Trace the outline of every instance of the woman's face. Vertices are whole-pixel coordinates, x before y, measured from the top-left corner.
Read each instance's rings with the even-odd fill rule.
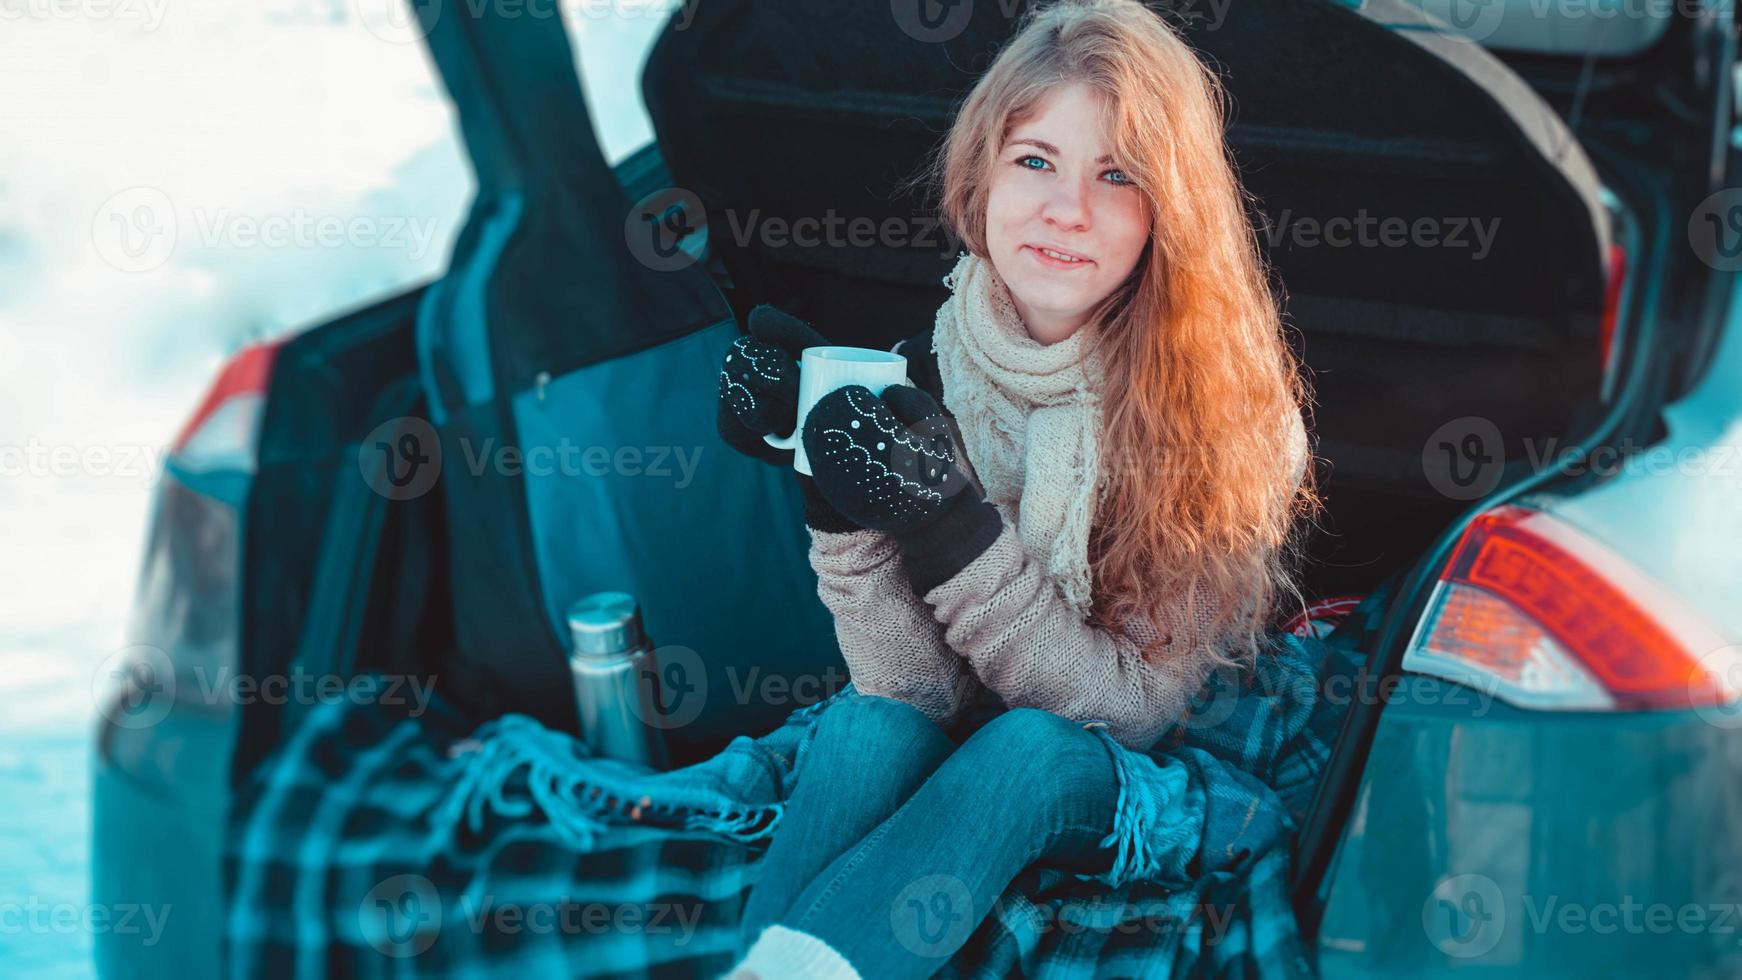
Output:
[[[1083,82],[1072,82],[1052,90],[1028,119],[1014,126],[1000,151],[989,187],[986,237],[990,260],[1007,286],[1031,337],[1043,345],[1066,340],[1085,323],[1092,308],[1122,284],[1134,267],[1151,233],[1145,198],[1113,160],[1101,122],[1101,96]],[[1076,261],[1064,261],[1046,256],[1043,248],[1063,253]]]

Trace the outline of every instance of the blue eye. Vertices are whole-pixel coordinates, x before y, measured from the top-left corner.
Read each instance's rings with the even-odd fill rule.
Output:
[[[1044,159],[1038,156],[1030,154],[1018,158],[1013,162],[1020,168],[1038,172],[1044,170],[1048,165]],[[1119,186],[1135,186],[1133,181],[1121,170],[1107,170],[1104,174],[1118,174],[1121,179],[1109,182]],[[1038,161],[1043,165],[1039,168],[1024,165],[1031,160]]]

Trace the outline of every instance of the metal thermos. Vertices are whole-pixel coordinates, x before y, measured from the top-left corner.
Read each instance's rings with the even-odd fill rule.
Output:
[[[625,592],[595,592],[570,606],[567,616],[571,637],[570,669],[576,693],[581,735],[595,755],[649,766],[659,771],[670,767],[658,695],[658,680],[653,648],[645,632],[637,600]]]

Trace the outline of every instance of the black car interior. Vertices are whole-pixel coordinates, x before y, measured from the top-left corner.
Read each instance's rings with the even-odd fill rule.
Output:
[[[1220,71],[1232,101],[1230,140],[1276,274],[1276,287],[1317,392],[1312,425],[1329,478],[1328,515],[1308,573],[1309,593],[1364,592],[1409,560],[1465,504],[1438,493],[1424,476],[1423,449],[1444,419],[1480,415],[1499,427],[1507,461],[1520,464],[1528,441],[1563,434],[1596,409],[1608,231],[1591,167],[1554,112],[1498,61],[1474,43],[1424,43],[1407,4],[1367,3],[1360,14],[1330,0],[1240,0],[1219,23],[1190,1],[1154,3]],[[806,247],[778,237],[743,234],[750,225],[834,214],[924,227],[926,201],[900,187],[948,127],[954,107],[1014,28],[1000,4],[977,5],[960,33],[940,44],[915,41],[882,6],[725,0],[702,7],[684,31],[667,30],[650,56],[643,80],[645,99],[672,182],[697,194],[706,210],[710,240],[747,305],[773,301],[809,318],[841,343],[888,346],[928,325],[946,293],[940,282],[956,255],[941,230],[920,241],[856,247]],[[1434,221],[1438,237],[1382,247],[1335,247],[1296,238],[1294,223],[1364,216]],[[1477,220],[1493,233],[1485,253],[1474,240]]]

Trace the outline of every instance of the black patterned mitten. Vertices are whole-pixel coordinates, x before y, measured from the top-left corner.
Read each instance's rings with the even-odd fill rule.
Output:
[[[808,325],[778,308],[764,303],[754,308],[749,317],[749,335],[736,338],[723,354],[718,379],[717,430],[724,441],[738,451],[771,464],[791,466],[794,452],[767,445],[762,436],[790,432],[796,420],[800,355],[807,346],[827,345],[828,340]]]
[[[792,466],[794,451],[771,446],[762,438],[766,433],[785,434],[795,426],[800,358],[805,347],[828,344],[828,340],[804,322],[774,306],[761,303],[749,315],[749,335],[735,339],[721,359],[716,426],[723,441],[744,454],[780,466]],[[811,478],[796,473],[803,495],[804,521],[812,529],[839,533],[860,530],[859,526],[839,515],[817,491]]]
[[[919,596],[952,576],[989,548],[1002,529],[1002,519],[957,464],[961,454],[943,409],[928,393],[909,385],[891,385],[880,398],[861,385],[849,385],[823,396],[807,415],[803,437],[817,489],[841,515],[861,526],[890,533],[901,544],[904,564]]]

